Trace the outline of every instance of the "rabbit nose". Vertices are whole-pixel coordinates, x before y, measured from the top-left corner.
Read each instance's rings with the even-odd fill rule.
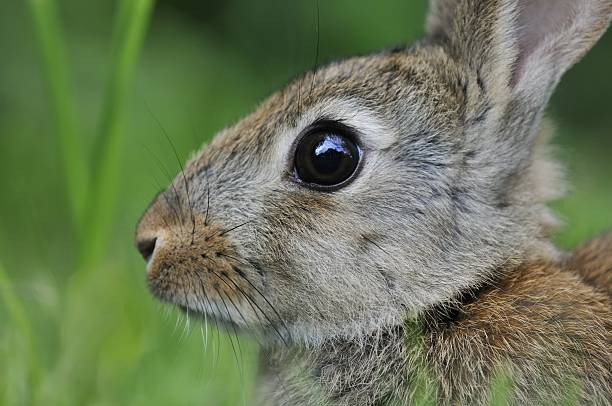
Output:
[[[137,248],[140,253],[146,262],[150,262],[149,261],[155,250],[157,239],[158,238],[144,239],[137,241]]]

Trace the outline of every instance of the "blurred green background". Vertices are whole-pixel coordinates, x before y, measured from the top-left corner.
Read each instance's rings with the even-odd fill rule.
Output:
[[[95,405],[229,405],[250,404],[257,346],[241,337],[241,352],[235,358],[226,334],[208,331],[208,351],[198,324],[188,322],[175,311],[151,299],[144,282],[144,263],[132,246],[133,226],[151,198],[180,168],[157,122],[162,123],[183,160],[218,130],[238,119],[274,90],[314,64],[318,32],[320,62],[412,41],[421,34],[427,2],[400,0],[361,1],[271,0],[118,0],[28,0],[2,0],[0,10],[0,404]],[[567,223],[556,238],[560,245],[567,248],[612,226],[612,38],[610,33],[565,78],[553,99],[549,113],[558,126],[558,154],[566,163],[573,188],[569,196],[554,205]]]

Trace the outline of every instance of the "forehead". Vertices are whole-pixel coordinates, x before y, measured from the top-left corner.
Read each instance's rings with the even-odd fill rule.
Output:
[[[317,119],[341,119],[348,114],[357,119],[360,112],[367,111],[370,117],[375,116],[392,127],[401,126],[406,121],[428,120],[421,125],[434,125],[437,118],[443,119],[446,126],[450,120],[457,119],[461,113],[461,107],[465,102],[465,87],[461,84],[464,76],[461,69],[440,49],[429,47],[416,47],[410,50],[388,51],[361,57],[355,57],[332,63],[313,72],[308,72],[268,98],[252,113],[233,126],[219,133],[196,161],[202,163],[215,158],[226,160],[246,150],[252,158],[264,158],[273,147],[279,134],[289,128],[295,129]],[[344,114],[336,118],[335,113]]]

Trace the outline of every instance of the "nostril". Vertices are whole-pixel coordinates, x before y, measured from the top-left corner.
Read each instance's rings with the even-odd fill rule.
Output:
[[[156,245],[157,238],[153,238],[153,239],[142,240],[137,242],[137,248],[140,253],[147,263],[150,259],[155,249]]]

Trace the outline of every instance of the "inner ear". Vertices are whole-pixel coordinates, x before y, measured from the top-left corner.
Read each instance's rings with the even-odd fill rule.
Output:
[[[507,90],[540,104],[545,103],[561,76],[588,51],[605,31],[612,16],[612,0],[430,0],[431,4],[427,27],[428,34],[432,40],[445,46],[451,55],[473,69],[478,67],[499,91],[495,96],[506,100]]]
[[[519,12],[517,21],[518,29],[520,34],[519,45],[521,52],[527,54],[539,44],[543,42],[547,34],[562,31],[571,25],[573,18],[576,14],[576,0],[555,0],[552,8],[549,1],[520,0],[519,4]]]
[[[549,93],[564,73],[588,51],[605,31],[612,15],[612,0],[518,0],[516,4],[515,25],[516,48],[518,53],[513,73],[512,82],[513,87],[523,93]]]
[[[516,62],[512,80],[512,86],[516,85],[524,69],[524,65],[531,55],[540,47],[546,43],[547,37],[552,38],[569,29],[577,15],[576,3],[580,4],[580,1],[572,0],[554,0],[554,6],[551,6],[550,1],[538,0],[519,0],[518,5],[516,27],[518,35],[517,48],[518,46],[518,58]]]

